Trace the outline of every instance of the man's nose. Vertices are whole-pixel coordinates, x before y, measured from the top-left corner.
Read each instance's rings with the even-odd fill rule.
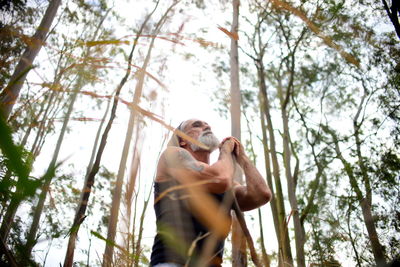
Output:
[[[211,131],[211,127],[209,125],[205,125],[204,129],[202,130],[205,131]]]

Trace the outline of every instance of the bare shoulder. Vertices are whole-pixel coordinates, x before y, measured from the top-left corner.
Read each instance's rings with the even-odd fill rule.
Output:
[[[163,161],[166,165],[167,168],[180,168],[187,169],[200,172],[203,170],[206,164],[198,161],[185,149],[180,147],[168,147],[163,153],[161,156],[160,161]]]

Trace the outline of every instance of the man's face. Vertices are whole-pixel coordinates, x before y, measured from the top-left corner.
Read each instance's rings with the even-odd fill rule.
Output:
[[[200,120],[194,119],[185,122],[183,131],[188,135],[201,142],[210,148],[209,151],[211,152],[218,148],[220,142],[219,141],[212,132],[210,126],[205,122]],[[198,146],[193,144],[190,144],[191,147],[193,151],[197,151],[203,149]]]

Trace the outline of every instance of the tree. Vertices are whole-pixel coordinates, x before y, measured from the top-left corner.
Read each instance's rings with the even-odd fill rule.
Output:
[[[122,153],[118,172],[116,184],[113,195],[110,219],[108,227],[107,240],[114,242],[119,212],[119,208],[121,199],[122,187],[128,153],[133,132],[135,120],[137,120],[136,113],[134,110],[130,110],[130,116]],[[139,76],[135,91],[133,103],[138,106],[142,93],[144,80],[147,67],[151,57],[151,53],[156,36],[158,35],[162,25],[165,20],[164,15],[157,24],[153,34],[146,58],[139,72]],[[147,24],[147,23],[158,7],[159,1],[158,1],[153,9],[146,17],[139,30],[133,43],[131,54],[132,55],[138,40]],[[107,242],[103,258],[103,267],[111,266],[114,246],[108,243]],[[134,157],[138,157],[139,155],[134,154]]]
[[[82,57],[83,61],[78,71],[79,75],[76,82],[73,92],[68,100],[68,107],[64,118],[63,123],[57,142],[52,158],[49,164],[48,169],[52,169],[56,165],[62,144],[64,140],[64,136],[78,95],[81,90],[87,83],[84,76],[85,71],[85,67],[88,63],[88,59],[91,55],[90,47],[87,47],[83,53]],[[31,254],[32,249],[36,242],[36,236],[38,229],[40,220],[44,205],[49,189],[51,182],[51,178],[44,183],[41,191],[37,205],[35,208],[34,213],[33,220],[29,232],[27,236],[26,247],[26,252],[28,256]],[[100,19],[99,23],[94,30],[93,37],[90,39],[96,40],[98,37],[99,31],[109,12],[108,10]]]
[[[238,0],[232,0],[233,16],[231,28],[231,32],[232,36],[231,39],[230,62],[230,74],[231,88],[230,92],[231,100],[230,108],[231,116],[231,134],[240,140],[241,136],[241,104],[240,97],[241,99],[239,76],[238,40],[238,30],[239,8],[240,4]],[[238,267],[243,266],[247,266],[246,245],[246,240],[235,215],[233,215],[232,230],[232,266]],[[241,173],[235,172],[235,181],[243,183],[243,178]]]
[[[390,7],[389,6],[387,1],[386,0],[382,0],[383,5],[385,10],[391,21],[395,29],[395,31],[399,39],[400,39],[400,24],[398,16],[400,12],[400,3],[399,5],[398,1],[391,1],[392,3]]]
[[[3,90],[0,95],[0,99],[2,114],[5,118],[8,118],[10,114],[14,104],[18,97],[23,84],[26,77],[28,73],[32,67],[32,63],[39,52],[44,43],[53,21],[56,15],[58,9],[61,3],[61,0],[52,0],[49,5],[47,9],[37,30],[31,39],[31,45],[27,47],[18,64],[7,86]]]

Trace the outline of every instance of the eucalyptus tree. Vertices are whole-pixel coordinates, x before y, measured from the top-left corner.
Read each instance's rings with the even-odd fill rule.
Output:
[[[349,21],[346,13],[340,14],[344,9],[344,2],[334,3],[325,3],[318,1],[302,1],[297,8],[286,2],[274,1],[271,5],[254,1],[253,6],[254,10],[258,12],[258,20],[255,24],[253,36],[248,35],[249,42],[251,47],[246,53],[253,59],[257,70],[257,75],[260,91],[260,97],[261,109],[264,113],[266,122],[262,127],[267,130],[270,144],[266,149],[266,159],[271,157],[275,184],[276,205],[271,203],[272,212],[277,214],[278,220],[275,220],[275,225],[278,235],[280,259],[281,265],[290,255],[290,249],[282,250],[284,240],[288,245],[290,240],[284,237],[285,233],[277,229],[286,225],[282,187],[280,183],[280,163],[282,161],[287,181],[289,202],[292,210],[289,217],[293,219],[296,247],[297,266],[305,266],[305,236],[304,229],[317,192],[321,191],[320,187],[321,178],[325,178],[324,169],[328,167],[326,160],[326,154],[323,158],[315,153],[315,147],[311,139],[307,139],[313,156],[316,169],[316,175],[314,180],[302,181],[305,177],[301,174],[299,158],[303,158],[307,161],[309,157],[301,155],[303,152],[297,144],[302,144],[301,140],[293,140],[291,137],[293,129],[304,127],[306,134],[314,134],[313,139],[326,133],[309,128],[308,123],[298,124],[293,119],[296,114],[291,113],[293,108],[292,103],[296,104],[298,98],[303,99],[307,94],[304,88],[317,89],[322,82],[318,76],[321,71],[333,71],[319,66],[329,65],[329,63],[315,58],[309,46],[313,46],[318,39],[322,40],[327,46],[334,49],[326,53],[336,53],[352,65],[359,66],[358,60],[335,42],[344,38],[346,30],[339,27],[332,27],[337,39],[332,39],[327,33],[332,34],[326,27],[333,21],[338,20]],[[276,106],[281,115],[282,139],[276,138],[273,114]],[[299,187],[309,187],[311,190],[306,199],[302,199],[305,195],[295,194]],[[308,103],[302,101],[302,110],[313,109],[309,105],[315,100],[310,99]],[[282,144],[283,157],[281,161],[278,156],[277,144]],[[271,51],[268,55],[275,54],[275,57],[264,58],[267,46]],[[351,47],[351,43],[343,39],[346,46]],[[296,164],[294,170],[290,169],[292,161]],[[269,42],[262,40],[266,36],[270,37]],[[327,76],[333,78],[337,73]],[[353,52],[358,52],[354,48]],[[267,160],[267,169],[269,164]]]
[[[26,6],[26,1],[5,1],[0,7],[1,15],[0,24],[0,86],[1,90],[6,86],[8,81],[12,74],[17,61],[23,52],[25,47],[25,40],[24,36],[28,33],[34,23],[35,18],[40,15],[40,8],[34,5]]]
[[[32,63],[42,47],[45,41],[53,21],[56,16],[57,11],[61,3],[61,0],[52,0],[49,5],[45,13],[37,30],[31,39],[31,43],[25,50],[9,81],[7,86],[3,89],[0,95],[1,108],[2,114],[5,118],[8,118],[11,112],[13,106],[19,95],[21,89],[23,85],[25,79],[28,73],[32,67]]]
[[[375,264],[381,265],[385,263],[386,258],[382,243],[383,234],[378,234],[376,227],[378,220],[374,219],[374,210],[386,204],[373,205],[372,198],[379,198],[371,184],[377,184],[373,170],[377,170],[378,155],[387,149],[392,150],[385,145],[380,152],[377,148],[383,140],[376,133],[383,133],[388,130],[387,126],[379,113],[373,114],[370,109],[376,109],[380,92],[390,91],[383,82],[385,75],[381,76],[385,71],[384,65],[391,64],[390,59],[382,59],[378,65],[370,56],[381,50],[377,47],[380,41],[379,32],[370,29],[366,18],[371,10],[358,8],[359,12],[351,11],[352,21],[344,2],[336,6],[332,11],[319,14],[319,18],[323,21],[329,20],[337,25],[341,22],[342,27],[332,27],[330,35],[336,37],[335,42],[340,40],[342,47],[353,54],[360,63],[357,68],[350,64],[343,64],[338,61],[334,54],[326,54],[325,61],[303,69],[314,81],[319,81],[313,90],[308,82],[309,92],[294,100],[297,111],[302,110],[299,114],[306,130],[321,145],[325,146],[325,154],[324,158],[342,164],[341,171],[337,172],[325,168],[325,173],[335,178],[334,188],[328,190],[334,197],[330,197],[331,201],[337,202],[340,207],[346,209],[347,213],[337,217],[335,221],[343,229],[347,228],[348,245],[353,251],[354,258],[359,266],[369,261],[369,256],[360,257],[359,251],[361,251],[360,242],[354,241],[364,237],[356,236],[365,231],[354,226],[360,222],[358,216],[350,214],[362,211],[360,215],[367,231],[367,250],[371,250],[374,257]],[[348,28],[356,29],[351,41],[344,37]],[[339,245],[346,245],[339,239],[333,235],[331,240]],[[320,100],[315,102],[315,107],[306,105],[313,100],[309,96]],[[351,187],[350,192],[343,193],[345,187]],[[321,168],[316,160],[317,174]],[[320,88],[319,93],[314,95],[315,88]],[[325,216],[321,209],[316,213]],[[374,130],[373,123],[380,125]],[[326,52],[320,51],[320,58]],[[332,214],[340,212],[332,210]],[[396,170],[395,164],[391,167]],[[313,242],[314,245],[322,242]],[[326,195],[326,201],[330,195]]]
[[[21,94],[23,104],[16,110],[12,116],[13,125],[17,125],[16,129],[23,133],[21,145],[31,145],[31,167],[47,139],[46,136],[54,130],[55,117],[69,108],[63,120],[64,122],[48,171],[53,170],[58,165],[57,160],[67,128],[68,123],[73,110],[73,106],[78,93],[77,89],[71,94],[71,85],[78,87],[94,83],[93,77],[101,69],[96,66],[95,53],[103,53],[100,48],[91,54],[92,58],[88,55],[80,57],[79,53],[88,48],[75,40],[83,40],[92,36],[96,26],[89,20],[93,17],[97,18],[96,24],[103,19],[102,10],[96,11],[97,7],[89,5],[78,6],[84,2],[70,2],[63,4],[63,12],[57,17],[58,21],[74,29],[72,34],[64,32],[68,27],[58,31],[53,31],[53,35],[48,38],[45,48],[49,56],[49,61],[43,60],[37,67],[44,71],[40,77],[44,81],[40,83],[26,83],[28,89]],[[30,261],[31,251],[39,237],[38,232],[42,213],[49,187],[53,177],[48,175],[47,179],[41,180],[43,187],[32,216],[33,220],[27,234],[27,240],[21,240],[17,242],[10,240],[13,244],[18,254],[21,262]],[[3,219],[2,226],[13,221],[20,221],[18,216],[14,219],[15,212],[19,205],[9,205],[7,211],[15,211],[7,215],[7,219]],[[97,33],[104,35],[110,34],[105,29],[97,25]],[[81,10],[85,22],[75,19]],[[52,64],[56,65],[53,78],[51,77],[52,71],[50,71]],[[24,128],[19,126],[20,121],[30,124]],[[36,129],[36,136],[32,142],[30,136]],[[19,226],[13,225],[13,231],[20,231]],[[86,71],[82,71],[84,64],[78,60],[84,60]],[[20,225],[27,227],[27,223],[21,221]],[[99,9],[104,8],[103,4],[98,4]],[[21,112],[25,109],[29,110],[28,114]],[[80,85],[73,84],[80,79]],[[41,225],[42,230],[49,225]],[[80,27],[86,29],[79,32]],[[46,79],[54,79],[47,83]],[[65,98],[68,93],[71,97]],[[36,196],[31,199],[36,201]],[[54,199],[52,195],[50,202]],[[90,72],[93,76],[88,75]],[[91,76],[90,80],[86,79]]]
[[[259,94],[264,147],[267,176],[268,182],[274,185],[274,198],[271,203],[271,208],[273,215],[275,229],[279,246],[278,253],[279,266],[283,266],[287,264],[293,265],[288,230],[286,223],[286,214],[284,202],[284,198],[281,180],[280,170],[273,123],[271,112],[272,101],[267,91],[267,82],[265,60],[272,60],[271,58],[265,59],[264,56],[269,53],[266,50],[269,45],[268,41],[264,41],[262,38],[266,33],[266,22],[269,21],[272,14],[267,5],[260,4],[255,2],[252,7],[257,13],[256,21],[252,35],[246,34],[252,50],[245,53],[254,61],[257,72],[257,81],[259,90]],[[271,178],[271,173],[274,178],[274,183]],[[273,31],[268,34],[274,35]],[[272,165],[269,164],[271,159]]]
[[[117,178],[116,184],[113,195],[112,206],[109,224],[108,227],[107,240],[114,242],[115,237],[120,205],[123,181],[130,144],[132,138],[135,121],[138,123],[137,113],[131,108],[127,131],[122,152]],[[168,11],[160,19],[155,27],[147,53],[146,57],[139,72],[137,84],[135,90],[133,102],[134,105],[138,105],[141,98],[143,89],[146,70],[150,62],[152,49],[154,45],[155,39],[158,35],[163,25],[168,14]],[[135,49],[137,42],[148,22],[158,7],[159,0],[152,11],[146,16],[137,33],[133,45],[131,55]],[[103,258],[102,266],[111,266],[113,259],[113,252],[114,246],[108,243],[107,242]],[[133,157],[139,157],[139,154],[134,154]]]
[[[240,4],[238,0],[232,0],[232,21],[230,35],[231,39],[230,56],[230,103],[231,125],[231,135],[241,140],[241,94],[240,90],[239,67],[238,39],[239,21],[239,8]],[[233,215],[232,230],[232,266],[238,267],[243,266],[247,266],[246,247],[246,239],[235,215]],[[240,183],[243,183],[243,174],[236,172],[235,175],[235,180]]]
[[[88,58],[94,56],[93,52],[90,51],[90,47],[87,47],[82,53],[82,63],[78,64],[82,66],[78,69],[78,76],[72,93],[68,99],[68,104],[65,116],[63,120],[63,123],[52,158],[49,164],[48,169],[54,168],[54,167],[57,162],[60,151],[64,138],[66,132],[67,126],[70,120],[78,94],[83,87],[91,81],[85,81],[85,73],[88,72],[94,73],[96,71],[93,69],[85,69],[85,66],[89,65]],[[39,196],[38,202],[34,210],[34,214],[32,223],[29,232],[27,236],[26,247],[26,252],[29,256],[35,243],[36,237],[38,229],[40,220],[44,205],[49,189],[51,182],[50,178],[49,180],[45,181]],[[89,39],[96,40],[100,34],[103,23],[108,15],[109,11],[106,10],[102,16],[98,16],[99,21],[98,22],[93,29],[93,32],[88,32]],[[98,12],[101,14],[102,11]]]
[[[391,1],[390,0],[391,4],[389,7],[389,2],[385,0],[382,0],[383,5],[385,10],[386,11],[389,18],[392,23],[396,33],[399,39],[400,39],[400,26],[399,17],[400,9],[400,5],[398,1]]]
[[[98,171],[101,160],[106,144],[108,135],[115,117],[118,104],[120,100],[119,96],[123,87],[126,83],[131,73],[132,63],[131,65],[134,50],[136,43],[133,43],[128,59],[127,64],[128,66],[124,76],[120,82],[116,89],[110,116],[105,129],[102,134],[101,141],[98,148],[95,161],[91,167],[90,171],[86,177],[81,194],[81,199],[78,205],[70,232],[67,250],[64,262],[64,266],[72,266],[73,262],[75,246],[78,231],[85,217],[85,213],[88,206],[88,200],[91,193],[91,189],[95,181],[95,178]],[[157,32],[167,19],[169,14],[180,1],[174,1],[166,10],[162,16],[156,28]]]
[[[25,78],[34,59],[40,50],[50,29],[50,27],[56,15],[57,10],[61,2],[57,0],[52,2],[48,7],[43,17],[39,27],[31,39],[31,44],[27,47],[22,55],[18,64],[15,68],[14,72],[9,81],[7,86],[3,89],[0,95],[1,109],[2,115],[6,119],[9,117],[12,107],[22,87],[23,81]],[[6,242],[8,238],[9,232],[11,230],[14,217],[20,202],[15,199],[12,199],[8,206],[7,211],[2,221],[0,231],[0,235],[3,241]],[[4,178],[8,180],[8,177]]]

